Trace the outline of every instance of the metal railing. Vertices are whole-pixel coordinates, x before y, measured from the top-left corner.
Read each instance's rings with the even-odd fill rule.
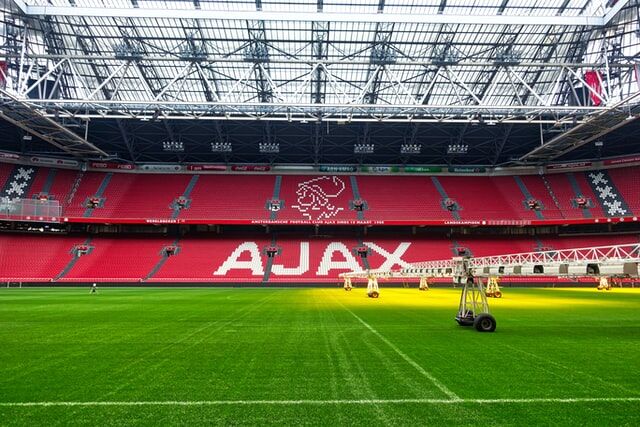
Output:
[[[59,201],[46,199],[17,199],[6,198],[0,198],[0,219],[11,220],[19,220],[43,222],[60,222],[62,214],[62,207]]]

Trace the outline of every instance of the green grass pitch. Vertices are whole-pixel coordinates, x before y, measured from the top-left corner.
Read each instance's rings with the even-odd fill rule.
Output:
[[[640,425],[640,290],[620,289],[600,293],[594,289],[504,289],[504,298],[489,301],[499,327],[493,335],[457,326],[454,320],[460,290],[382,289],[379,300],[368,299],[362,287],[347,293],[340,289],[101,289],[93,296],[85,289],[0,289],[0,425],[160,425],[195,424],[248,425],[594,425]]]

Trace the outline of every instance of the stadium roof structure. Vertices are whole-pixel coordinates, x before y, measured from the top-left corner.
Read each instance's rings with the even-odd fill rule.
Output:
[[[432,163],[470,164],[533,163],[595,155],[589,147],[570,153],[632,121],[640,113],[638,77],[638,0],[215,0],[171,1],[117,0],[4,0],[0,70],[2,115],[12,125],[76,157],[118,157],[133,161],[190,161]],[[163,153],[162,141],[183,141],[184,152]],[[15,143],[6,143],[7,149],[44,150],[37,142],[26,148],[18,133]],[[377,145],[367,157],[355,152],[353,144]],[[469,145],[467,156],[449,154],[447,146]],[[259,153],[259,143],[281,146],[279,153]],[[633,150],[620,143],[610,154]],[[417,147],[411,155],[401,150],[402,145]]]

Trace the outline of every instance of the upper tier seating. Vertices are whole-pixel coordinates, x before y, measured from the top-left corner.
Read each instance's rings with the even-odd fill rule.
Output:
[[[269,214],[266,208],[266,200],[272,198],[275,179],[274,175],[200,175],[190,195],[192,201],[190,207],[180,212],[179,218],[190,219],[208,219],[233,220],[238,219],[242,220],[269,219]]]
[[[64,209],[64,215],[72,217],[83,217],[87,209],[86,203],[87,199],[95,196],[106,174],[100,173],[86,173],[82,178],[81,183],[70,202]]]
[[[521,202],[524,197],[513,180],[498,180],[487,177],[442,176],[438,178],[448,197],[456,201],[460,207],[459,214],[461,218],[466,220],[501,219],[534,219],[535,215],[525,209]]]
[[[105,173],[87,173],[83,178],[70,208],[67,212],[68,216],[83,216],[87,208],[85,203],[88,198],[98,196],[103,199],[100,207],[95,209],[90,215],[94,218],[171,218],[173,214],[172,203],[175,199],[182,195],[191,179],[191,175],[155,175],[114,173],[109,175]]]
[[[0,163],[0,189],[2,189],[15,166],[16,165],[5,163]]]
[[[64,216],[72,218],[92,217],[97,221],[120,219],[126,220],[171,219],[219,222],[278,221],[330,221],[345,222],[359,220],[412,222],[454,220],[520,221],[545,220],[560,222],[567,220],[604,217],[604,211],[583,172],[537,175],[509,176],[393,176],[303,175],[179,174],[152,174],[84,172],[77,189],[73,188],[79,173],[71,170],[58,170],[52,175],[49,168],[38,168],[29,191],[30,198],[44,191],[62,203]],[[640,166],[608,170],[613,182],[631,210],[628,216],[637,215],[640,210]],[[0,164],[0,186],[4,186],[15,165]],[[591,202],[588,209],[578,208],[574,202],[579,194]],[[95,201],[96,208],[88,210],[87,201]],[[185,203],[182,209],[175,209],[178,199]],[[533,210],[529,202],[538,206]]]
[[[636,168],[626,168],[622,169],[613,169],[609,170],[609,174],[617,188],[619,192],[635,215],[640,215],[640,169]]]
[[[554,199],[555,193],[552,194],[546,186],[541,176],[537,175],[528,175],[526,176],[521,176],[520,178],[523,184],[534,199],[540,202],[542,206],[540,213],[544,219],[562,219],[564,216]],[[572,211],[571,216],[576,217],[576,213]],[[513,177],[509,177],[510,179],[514,179]]]
[[[364,212],[365,218],[372,220],[422,220],[426,218],[433,219],[452,219],[452,214],[442,206],[442,199],[430,177],[409,176],[405,177],[393,176],[388,177],[376,176],[358,176],[357,180],[361,197],[366,201],[368,209]]]
[[[65,205],[70,191],[79,172],[71,170],[43,168],[39,168],[37,172],[36,177],[30,189],[29,198],[33,198],[38,195],[46,192],[49,199],[59,201],[61,205]],[[46,184],[51,180],[49,186]]]
[[[282,181],[279,198],[284,202],[284,208],[277,213],[277,219],[298,220],[298,219],[311,220],[357,220],[357,213],[351,209],[350,201],[354,199],[353,190],[349,176],[334,176],[326,175],[310,176],[284,175]]]
[[[565,218],[578,218],[591,215],[593,217],[603,217],[604,213],[583,174],[581,173],[573,173],[571,174],[552,174],[545,177],[551,188],[562,213]],[[588,208],[586,211],[578,207],[575,202],[577,196],[582,196],[588,203]],[[571,185],[573,180],[575,188]]]

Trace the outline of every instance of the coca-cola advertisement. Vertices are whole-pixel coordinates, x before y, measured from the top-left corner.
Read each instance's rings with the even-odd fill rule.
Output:
[[[249,172],[263,172],[270,171],[271,167],[267,165],[234,165],[230,167],[232,171]]]

